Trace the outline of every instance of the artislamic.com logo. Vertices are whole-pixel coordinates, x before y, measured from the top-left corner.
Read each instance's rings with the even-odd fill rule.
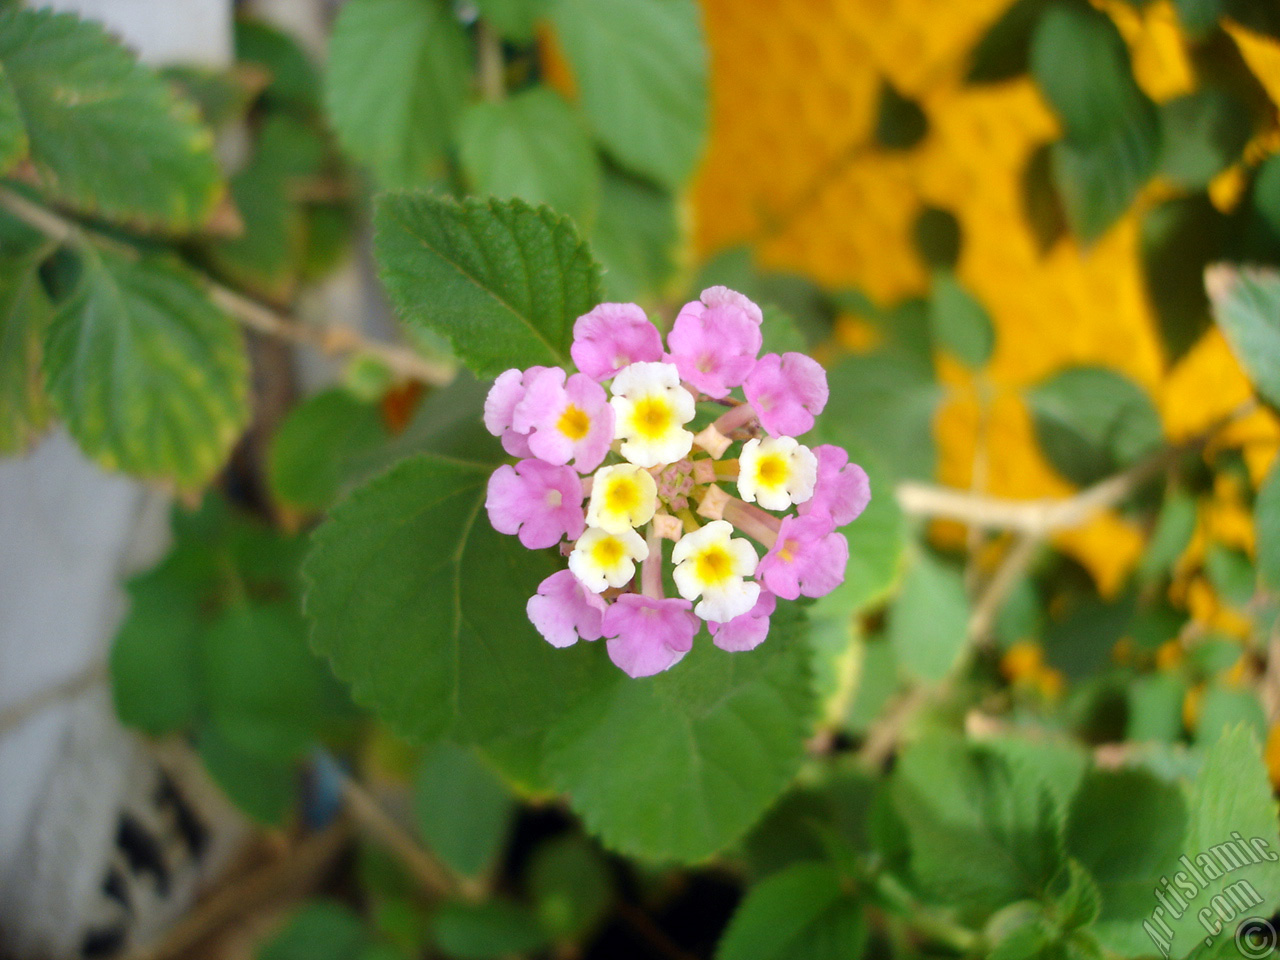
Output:
[[[1263,904],[1263,899],[1248,880],[1243,878],[1227,884],[1206,899],[1202,897],[1211,885],[1243,867],[1280,860],[1280,856],[1263,837],[1247,839],[1235,830],[1229,839],[1191,857],[1184,854],[1178,861],[1183,869],[1174,871],[1172,879],[1162,875],[1153,893],[1158,903],[1142,926],[1162,956],[1168,957],[1174,934],[1168,920],[1178,921],[1191,910],[1206,933],[1205,944],[1210,944],[1229,924],[1239,921],[1235,934],[1237,947],[1245,960],[1257,960],[1270,954],[1276,945],[1276,934],[1268,922],[1249,913]]]

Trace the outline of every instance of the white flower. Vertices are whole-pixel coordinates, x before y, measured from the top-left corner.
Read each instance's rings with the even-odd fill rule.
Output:
[[[725,623],[753,608],[759,596],[759,583],[743,579],[754,574],[758,561],[757,553],[746,539],[730,537],[734,528],[725,520],[714,520],[697,531],[684,535],[673,548],[672,559],[676,565],[673,576],[680,595],[688,600],[701,599],[694,611],[699,617],[714,622]]]
[[[695,417],[695,398],[681,386],[678,370],[673,364],[657,362],[638,362],[625,367],[614,379],[611,386],[612,397],[610,401],[616,416],[615,437],[624,440],[619,451],[630,462],[642,468],[677,462],[689,454],[693,441],[693,434],[682,426]]]
[[[739,460],[739,474],[737,485],[741,499],[748,502],[758,502],[760,506],[770,510],[784,510],[792,505],[807,502],[813,495],[817,474],[817,458],[812,452],[793,438],[785,437],[753,439],[745,444]]]
[[[585,520],[589,526],[620,534],[647,523],[654,516],[657,505],[657,485],[652,475],[642,468],[629,464],[616,464],[599,469],[594,475],[591,496]]]
[[[617,534],[593,527],[589,527],[578,540],[568,559],[569,568],[586,588],[599,594],[609,587],[622,587],[632,579],[635,571],[635,562],[646,560],[649,551],[645,540],[632,530]]]

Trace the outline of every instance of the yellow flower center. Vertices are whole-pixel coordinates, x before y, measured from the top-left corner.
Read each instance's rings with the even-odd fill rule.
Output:
[[[717,543],[700,552],[695,560],[697,577],[706,586],[718,586],[732,577],[734,573],[734,566],[733,559],[729,552]]]
[[[640,494],[637,483],[630,477],[622,477],[609,484],[605,491],[605,507],[610,514],[629,514],[640,505]]]
[[[795,539],[789,539],[784,542],[777,555],[783,561],[787,563],[793,562],[799,545]]]
[[[670,431],[674,420],[674,412],[668,400],[661,396],[649,396],[641,399],[635,403],[632,418],[637,433],[648,440],[661,439]]]
[[[573,404],[569,404],[561,415],[557,423],[557,429],[568,438],[575,441],[582,439],[588,433],[590,426],[590,419],[586,413]]]
[[[767,455],[760,458],[757,464],[756,470],[758,482],[763,486],[774,488],[784,485],[787,481],[790,473],[787,462],[779,455]]]
[[[592,548],[592,559],[600,567],[604,569],[610,569],[616,566],[623,558],[625,551],[623,545],[616,537],[605,537],[598,541]]]

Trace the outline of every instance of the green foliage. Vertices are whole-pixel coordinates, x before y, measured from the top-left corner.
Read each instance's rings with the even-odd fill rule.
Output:
[[[876,143],[887,150],[908,150],[918,145],[928,133],[928,120],[921,106],[913,100],[904,96],[887,80],[882,79],[875,132]]]
[[[953,213],[936,207],[926,207],[920,213],[913,225],[912,237],[915,248],[924,264],[936,270],[954,270],[960,255],[962,239],[959,222]]]
[[[1163,342],[1171,359],[1178,359],[1198,341],[1210,324],[1210,310],[1203,279],[1206,266],[1221,255],[1226,229],[1225,219],[1203,193],[1164,202],[1147,212],[1141,223],[1141,250],[1146,291],[1158,319]]]
[[[541,926],[558,942],[573,942],[587,938],[605,917],[613,899],[612,880],[608,866],[592,844],[579,836],[570,834],[557,837],[542,844],[535,852],[529,868],[528,885]]]
[[[513,41],[526,42],[533,38],[535,25],[547,14],[549,0],[478,0],[477,5],[482,16],[494,26],[502,36]]]
[[[468,39],[447,5],[439,0],[353,0],[342,7],[331,38],[324,100],[339,141],[351,156],[369,166],[385,187],[407,187],[425,184],[440,173],[443,155],[453,136],[469,88],[470,56]]]
[[[1246,105],[1224,90],[1208,87],[1162,104],[1159,108],[1161,139],[1160,173],[1177,186],[1191,190],[1203,188],[1220,172],[1239,158],[1252,133],[1252,118]]]
[[[56,305],[44,346],[43,368],[52,402],[83,450],[105,466],[147,476],[171,478],[183,487],[199,489],[222,465],[248,419],[247,360],[237,323],[213,304],[190,273],[164,257],[132,257],[112,250],[81,246],[80,276],[72,292]]]
[[[1096,240],[1127,210],[1141,187],[1155,171],[1160,147],[1160,129],[1155,107],[1133,79],[1128,50],[1116,26],[1106,14],[1082,4],[1056,4],[1049,7],[1036,26],[1029,62],[1038,85],[1063,122],[1065,138],[1051,146],[1054,177],[1073,231],[1086,242]]]
[[[867,933],[861,905],[849,892],[847,881],[832,867],[821,863],[800,863],[783,870],[753,887],[735,914],[717,949],[716,960],[857,960],[864,948]]]
[[[971,368],[981,367],[990,359],[995,343],[995,332],[990,317],[979,301],[963,287],[952,273],[945,271],[936,271],[931,280],[930,321],[935,341],[943,349]]]
[[[604,299],[611,302],[652,301],[658,297],[674,272],[678,235],[674,197],[667,192],[624,174],[607,172],[604,178],[600,209],[590,239],[592,251],[604,270],[602,280]]]
[[[367,936],[362,922],[349,908],[333,902],[315,901],[301,908],[290,919],[286,926],[259,949],[256,960],[357,960],[366,944]]]
[[[177,97],[168,83],[138,64],[131,53],[96,24],[69,15],[11,5],[0,13],[0,62],[25,126],[31,161],[43,189],[58,202],[87,213],[130,224],[174,232],[194,231],[208,220],[224,192],[210,132],[198,123],[195,107]],[[16,156],[12,121],[6,151],[0,142],[1,158],[11,162]]]
[[[0,256],[0,453],[17,453],[25,449],[46,425],[49,417],[49,402],[45,394],[41,366],[44,338],[51,315],[51,306],[37,273],[41,258],[38,252],[24,255]]]
[[[783,609],[773,617],[769,641],[747,657],[723,652],[702,640],[675,670],[643,681],[633,680],[615,670],[594,682],[550,732],[545,765],[553,786],[566,793],[590,830],[615,850],[647,859],[693,862],[709,856],[745,832],[793,778],[816,710],[803,638],[803,621]]]
[[[1257,564],[1262,583],[1271,590],[1280,590],[1280,468],[1273,466],[1259,490],[1255,504],[1255,524],[1257,532]]]
[[[1280,275],[1274,271],[1256,268],[1233,268],[1222,266],[1213,269],[1206,278],[1215,318],[1227,339],[1234,354],[1258,392],[1271,404],[1280,404]]]
[[[478,376],[491,378],[509,367],[566,363],[574,321],[599,301],[599,269],[570,222],[543,208],[533,208],[521,201],[468,200],[460,203],[424,194],[387,194],[377,203],[375,248],[384,283],[402,316],[448,337],[457,355]]]
[[[1122,375],[1101,367],[1074,367],[1062,371],[1036,387],[1029,397],[1040,447],[1056,470],[1072,482],[1083,486],[1097,481],[1134,462],[1161,444],[1162,430],[1158,415],[1146,393]]]
[[[459,903],[446,904],[435,913],[432,926],[436,944],[446,955],[457,960],[492,960],[537,950],[546,944],[547,936],[539,926],[536,918],[526,907],[497,899],[479,904]]]
[[[558,94],[546,88],[533,88],[500,101],[472,104],[462,116],[459,131],[459,157],[465,177],[475,192],[504,198],[517,196],[531,204],[545,203],[585,227],[594,221],[600,200],[601,174],[596,154],[582,119]]]
[[[478,759],[473,751],[448,743],[441,743],[427,750],[417,770],[414,789],[414,815],[420,834],[429,847],[455,872],[464,876],[477,876],[489,869],[506,840],[514,813],[514,801],[500,779]]]
[[[941,681],[951,672],[965,649],[968,632],[969,606],[961,576],[924,552],[912,562],[891,608],[889,633],[897,663],[910,675],[928,681]]]
[[[969,69],[966,79],[970,83],[998,83],[1027,73],[1032,38],[1043,12],[1049,5],[1049,0],[1015,0],[1004,11],[984,35],[971,53]]]
[[[320,510],[332,503],[347,484],[359,476],[359,464],[364,456],[376,450],[388,441],[389,437],[377,406],[360,400],[344,389],[330,389],[317,394],[294,407],[275,435],[268,457],[267,477],[274,496],[291,507],[307,510]]]
[[[7,173],[27,154],[29,142],[21,111],[13,85],[1,64],[0,67],[0,173]]]
[[[621,166],[671,188],[680,186],[692,170],[702,150],[707,118],[707,60],[697,3],[692,0],[616,0],[607,4],[589,0],[551,0],[550,16],[572,69],[585,113],[601,144]]]
[[[291,36],[264,21],[248,17],[239,17],[235,24],[235,43],[237,58],[241,63],[265,70],[269,76],[268,84],[263,94],[264,105],[270,109],[282,108],[304,118],[319,113],[320,104],[317,92],[320,87],[319,74],[307,54]]]

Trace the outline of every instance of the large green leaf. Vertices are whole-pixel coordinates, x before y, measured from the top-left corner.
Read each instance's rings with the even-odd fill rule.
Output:
[[[968,915],[979,918],[1018,900],[1042,898],[1065,863],[1061,835],[1061,815],[1049,781],[1034,765],[1004,756],[1000,751],[967,746],[956,737],[937,735],[917,741],[903,752],[894,773],[892,788],[896,810],[908,829],[912,869],[923,888],[944,902],[955,904]]]
[[[602,144],[622,165],[672,188],[681,184],[690,173],[702,150],[707,114],[707,59],[697,3],[692,0],[554,0],[550,14],[573,71],[583,107]]]
[[[38,256],[0,256],[0,453],[15,453],[25,449],[46,425],[49,417],[49,403],[45,393],[41,371],[42,344],[52,309],[37,274]]]
[[[588,679],[604,671],[599,652],[584,644],[569,650],[552,649],[526,620],[525,604],[542,580],[561,565],[548,551],[533,552],[493,530],[483,508],[490,465],[464,462],[424,453],[407,460],[353,492],[318,530],[303,572],[308,583],[306,610],[313,624],[312,646],[331,660],[336,674],[351,685],[356,701],[375,709],[396,731],[422,741],[451,735],[498,751],[525,749],[526,774],[536,773],[536,748],[547,728],[586,687]]]
[[[81,254],[81,275],[75,290],[57,307],[45,343],[44,369],[52,401],[81,447],[105,466],[147,476],[171,477],[184,487],[199,487],[219,469],[248,418],[248,365],[241,333],[235,321],[213,305],[191,276],[173,263],[159,258],[134,259],[112,251],[84,247]]]
[[[505,197],[518,197],[532,204],[545,203],[585,227],[593,221],[600,201],[601,173],[598,159],[582,118],[556,93],[548,88],[536,87],[498,102],[482,102],[471,105],[461,118],[459,132],[459,155],[463,170],[475,193]]]
[[[1188,829],[1183,851],[1196,869],[1184,866],[1201,889],[1179,921],[1170,921],[1174,929],[1172,956],[1181,956],[1203,940],[1206,932],[1199,911],[1217,897],[1239,905],[1238,894],[1249,894],[1248,913],[1217,919],[1231,919],[1220,935],[1229,940],[1242,916],[1269,918],[1280,904],[1280,841],[1276,805],[1259,744],[1246,725],[1226,731],[1208,751],[1199,774],[1190,785]],[[1221,875],[1213,877],[1213,867]]]
[[[29,148],[29,141],[15,91],[7,73],[0,63],[0,173],[6,173],[23,158]]]
[[[331,38],[325,93],[329,115],[341,144],[353,157],[368,164],[386,187],[405,187],[423,184],[440,172],[443,152],[450,142],[470,83],[470,52],[468,39],[446,3],[435,0],[353,0],[343,5]]]
[[[425,194],[404,193],[383,195],[377,206],[375,248],[384,283],[402,316],[448,337],[460,359],[480,377],[492,377],[510,367],[567,364],[574,321],[599,301],[599,270],[571,222],[545,208],[534,208],[521,201],[468,200],[461,203]]]
[[[1177,186],[1187,189],[1205,188],[1217,174],[1239,159],[1252,133],[1252,119],[1247,105],[1221,88],[1208,87],[1160,105],[1159,112],[1161,135],[1160,172]]]
[[[1222,329],[1238,361],[1259,393],[1272,404],[1280,404],[1280,274],[1273,270],[1216,266],[1207,273],[1207,285],[1215,318]]]
[[[1066,836],[1067,850],[1092,874],[1102,895],[1102,909],[1094,931],[1104,946],[1127,955],[1145,955],[1151,951],[1151,943],[1141,925],[1157,905],[1153,895],[1161,876],[1177,871],[1186,825],[1186,806],[1179,788],[1140,770],[1094,771],[1085,780],[1069,811]]]
[[[923,553],[913,562],[904,579],[903,586],[891,609],[889,634],[898,664],[911,675],[928,681],[941,681],[952,671],[965,648],[968,634],[969,606],[961,575]]]
[[[1162,442],[1162,427],[1151,400],[1137,385],[1120,374],[1102,367],[1073,367],[1060,372],[1035,387],[1028,399],[1041,449],[1052,464],[1064,477],[1082,486],[1093,483],[1149,453]]]
[[[623,174],[608,171],[604,178],[601,205],[590,239],[592,250],[604,268],[603,283],[605,299],[617,302],[633,301],[654,302],[675,272],[675,261],[679,238],[675,200],[669,192]]]
[[[1065,138],[1052,146],[1053,171],[1073,231],[1087,242],[1096,239],[1123,214],[1156,167],[1161,139],[1155,107],[1134,81],[1127,45],[1109,16],[1086,5],[1054,4],[1044,13],[1034,33],[1030,62],[1036,81],[1064,124]]]
[[[770,635],[762,646],[747,654],[722,652],[700,637],[691,653],[673,670],[649,679],[633,680],[616,671],[599,680],[551,730],[544,767],[553,785],[569,794],[573,806],[589,828],[611,848],[648,859],[694,861],[710,856],[746,831],[790,782],[801,760],[815,711],[803,622],[784,604],[774,616]]]
[[[31,161],[44,189],[60,202],[85,212],[116,220],[179,231],[193,230],[206,222],[224,192],[211,132],[199,123],[194,106],[178,98],[170,85],[141,65],[127,49],[96,24],[73,16],[11,5],[0,14],[0,61],[15,94],[29,140]]]
[[[357,960],[361,949],[369,938],[361,918],[349,908],[336,902],[314,901],[297,910],[285,925],[259,948],[255,960]]]
[[[716,960],[856,960],[862,954],[867,932],[860,904],[851,895],[838,871],[824,863],[798,863],[751,887],[735,913],[716,950]]]

